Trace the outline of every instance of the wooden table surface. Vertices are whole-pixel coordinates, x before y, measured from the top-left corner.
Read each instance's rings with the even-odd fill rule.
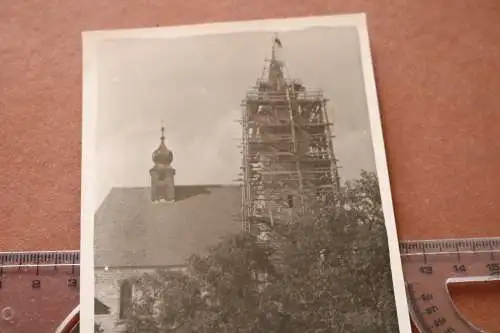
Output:
[[[217,1],[201,0],[180,1],[168,0],[131,1],[113,0],[1,0],[0,5],[0,134],[0,250],[78,249],[80,233],[81,91],[81,32],[87,30],[162,26],[220,21],[363,12],[367,14],[399,234],[401,239],[500,236],[500,176],[500,0],[348,0],[281,0],[221,0]],[[460,290],[456,297],[457,304],[474,322],[491,331],[500,332],[500,318],[495,312],[494,299],[500,296],[498,289]]]

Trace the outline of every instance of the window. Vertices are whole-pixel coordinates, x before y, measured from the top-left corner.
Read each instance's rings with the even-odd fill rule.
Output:
[[[124,281],[123,281],[120,287],[120,304],[119,315],[120,319],[124,319],[130,312],[132,307],[132,294],[133,294],[131,281],[126,280]]]
[[[288,207],[291,208],[294,206],[293,197],[293,195],[288,195]]]

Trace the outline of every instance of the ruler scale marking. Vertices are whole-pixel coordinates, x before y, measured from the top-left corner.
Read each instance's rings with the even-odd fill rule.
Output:
[[[0,333],[9,333],[55,332],[71,310],[77,308],[79,301],[79,293],[78,286],[80,262],[79,251],[20,251],[16,252],[0,252]],[[73,320],[67,323],[73,325],[56,332],[62,333],[78,332],[71,329],[76,325]]]
[[[495,260],[500,252],[500,238],[471,238],[469,239],[448,239],[438,240],[404,241],[400,242],[400,249],[412,320],[421,333],[473,333],[484,332],[465,319],[455,306],[448,291],[448,284],[472,281],[479,281],[500,280],[500,262]],[[416,295],[433,295],[430,297],[420,297]],[[431,298],[434,304],[430,304]]]

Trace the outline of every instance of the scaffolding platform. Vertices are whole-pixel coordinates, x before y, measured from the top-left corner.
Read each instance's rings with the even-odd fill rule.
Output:
[[[303,214],[305,210],[315,205],[315,200],[336,200],[340,191],[338,169],[332,139],[332,123],[328,120],[327,106],[328,100],[321,89],[310,90],[298,79],[287,77],[284,61],[277,59],[273,43],[272,56],[266,63],[262,77],[258,78],[255,84],[247,90],[241,104],[241,117],[240,122],[242,130],[241,149],[242,161],[240,178],[243,184],[242,191],[242,217],[244,230],[254,231],[259,229],[257,221],[268,220],[277,223],[286,223],[295,216]]]

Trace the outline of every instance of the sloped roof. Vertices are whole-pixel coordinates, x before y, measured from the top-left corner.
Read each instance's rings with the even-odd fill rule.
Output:
[[[227,235],[241,231],[240,213],[241,201],[241,187],[236,185],[201,185],[197,186],[176,186],[176,203],[152,203],[150,199],[150,188],[113,188],[95,214],[94,241],[94,263],[96,267],[106,267],[169,266],[184,265],[187,257],[194,253],[201,253]]]

